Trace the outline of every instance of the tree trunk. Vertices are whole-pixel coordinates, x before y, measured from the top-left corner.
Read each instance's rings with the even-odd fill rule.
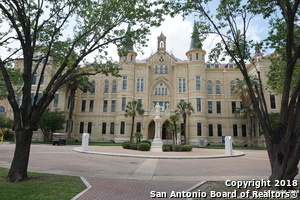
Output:
[[[252,127],[252,119],[250,111],[251,112],[248,108],[247,110],[247,114],[246,112],[247,118],[247,132],[248,142],[248,146],[251,146],[249,147],[253,146],[253,142]]]
[[[133,140],[133,134],[134,126],[135,118],[136,117],[132,116],[132,123],[131,132],[130,139],[131,143]]]
[[[75,94],[76,90],[72,89],[70,91],[70,98],[69,96],[70,100],[69,100],[70,102],[69,113],[67,127],[67,132],[68,142],[71,141],[71,135],[72,131],[73,119],[72,121],[74,108],[75,100]]]
[[[186,129],[186,117],[183,117],[183,121],[184,121],[183,125],[184,135],[184,144],[187,144]]]
[[[20,130],[16,130],[16,144],[13,161],[12,162],[10,170],[7,177],[7,181],[12,182],[19,182],[27,179],[28,178],[27,173],[28,164],[30,152],[30,148],[32,136],[33,132],[32,129],[26,129],[24,128]]]

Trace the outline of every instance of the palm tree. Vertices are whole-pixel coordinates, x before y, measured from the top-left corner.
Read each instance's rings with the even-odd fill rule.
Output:
[[[131,117],[132,121],[132,126],[131,130],[130,141],[134,140],[133,139],[133,132],[134,128],[135,118],[137,114],[142,115],[144,114],[144,108],[143,110],[142,105],[141,103],[134,100],[129,102],[128,102],[127,106],[126,104],[125,115],[123,116],[127,117]]]
[[[177,110],[174,112],[178,115],[181,115],[183,119],[183,123],[184,139],[184,144],[187,144],[187,138],[186,140],[187,135],[186,124],[187,117],[191,115],[193,112],[194,114],[194,109],[191,103],[192,102],[181,102],[177,104]]]
[[[252,132],[253,122],[253,118],[255,114],[252,108],[252,101],[250,96],[249,89],[247,85],[245,79],[241,80],[237,78],[235,81],[235,84],[233,94],[234,94],[239,97],[242,101],[242,105],[241,108],[236,110],[236,116],[245,116],[247,120],[247,136],[249,139],[249,144],[247,145],[252,146],[253,144],[253,137]],[[256,77],[252,76],[250,76],[250,80],[253,87],[257,86],[258,84],[258,80]]]
[[[87,91],[93,92],[95,87],[93,82],[89,81],[89,80],[88,76],[79,76],[69,81],[66,85],[67,90],[66,94],[70,93],[69,94],[69,111],[67,123],[67,133],[68,141],[72,140],[71,139],[71,134],[73,122],[73,114],[75,102],[75,98],[77,89],[79,89],[84,92]]]
[[[168,128],[167,127],[167,132],[172,134],[173,142],[174,145],[178,144],[177,143],[177,133],[181,131],[179,121],[178,123],[179,119],[179,116],[177,115],[171,115],[170,118],[169,118],[171,122]]]

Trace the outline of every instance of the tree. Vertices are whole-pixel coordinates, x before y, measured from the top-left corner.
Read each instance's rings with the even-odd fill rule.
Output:
[[[48,108],[43,114],[38,123],[38,127],[42,130],[44,137],[44,141],[47,142],[51,141],[52,139],[52,134],[57,130],[63,129],[64,127],[65,120],[65,116],[63,112],[56,109],[55,111],[50,111]]]
[[[188,116],[190,116],[193,112],[194,114],[194,109],[191,103],[192,102],[181,102],[177,104],[177,110],[175,110],[175,112],[177,115],[181,115],[183,119],[183,124],[184,140],[184,144],[187,144],[187,136],[186,138],[187,134],[186,123],[187,123],[186,121]]]
[[[171,115],[169,118],[171,122],[168,127],[167,130],[167,132],[172,134],[173,144],[176,145],[177,143],[177,133],[181,131],[179,121],[178,123],[179,119],[179,116],[177,115]]]
[[[137,114],[142,115],[144,114],[144,109],[142,107],[142,103],[138,102],[134,100],[129,102],[128,102],[126,106],[125,113],[124,117],[131,117],[132,121],[132,124],[130,138],[131,143],[133,140],[133,134],[134,128],[135,118]]]
[[[1,52],[10,52],[0,58],[0,68],[7,90],[7,98],[13,111],[16,139],[16,148],[7,180],[11,182],[20,182],[27,178],[27,169],[30,151],[30,147],[33,130],[38,121],[53,99],[56,92],[65,84],[77,77],[84,75],[91,75],[99,73],[110,74],[116,74],[117,70],[112,63],[108,61],[107,48],[109,44],[116,45],[119,50],[133,40],[137,44],[144,45],[146,41],[146,36],[149,31],[149,27],[158,26],[163,19],[164,9],[160,9],[159,2],[150,3],[146,0],[106,0],[100,1],[88,0],[84,1],[70,0],[42,0],[38,1],[10,0],[2,0],[0,4],[0,21],[1,25],[0,40]],[[22,74],[22,92],[21,106],[17,102],[12,79],[9,73],[9,68],[18,58],[23,60],[21,68]],[[43,87],[43,93],[39,99],[39,92],[48,66],[52,66],[51,79]],[[83,68],[79,74],[71,73],[84,62],[91,53],[95,60],[88,66]],[[125,40],[126,23],[132,23],[131,41]],[[31,86],[32,80],[37,71],[40,75],[35,88]],[[31,91],[35,92],[32,100]],[[126,50],[121,53],[126,54]]]
[[[236,115],[243,116],[245,116],[247,120],[247,136],[249,140],[248,145],[251,146],[253,145],[253,136],[252,132],[253,126],[253,118],[254,112],[252,108],[252,101],[250,96],[249,89],[244,79],[242,80],[241,80],[237,78],[235,81],[234,89],[233,94],[234,94],[239,97],[242,101],[242,107],[236,110]],[[257,86],[258,84],[258,80],[254,76],[250,76],[250,79],[253,86]]]
[[[246,2],[239,0],[221,0],[219,5],[216,10],[216,16],[213,16],[211,11],[207,10],[208,6],[206,4],[211,0],[205,0],[195,1],[189,0],[182,4],[169,2],[167,6],[171,5],[172,9],[177,13],[182,11],[185,14],[193,12],[198,13],[202,20],[201,32],[217,34],[221,40],[212,51],[211,58],[216,57],[223,53],[231,58],[231,59],[240,70],[248,86],[250,96],[264,135],[271,167],[271,174],[270,179],[274,184],[274,180],[293,180],[298,173],[298,166],[300,155],[300,147],[299,143],[300,129],[300,76],[295,76],[297,63],[300,55],[299,30],[299,24],[297,21],[299,18],[299,0],[292,1],[276,0],[249,0]],[[247,38],[247,33],[251,21],[257,14],[262,14],[264,19],[268,18],[271,26],[268,41],[278,54],[279,58],[283,61],[283,86],[281,92],[282,96],[279,126],[277,130],[273,131],[271,125],[268,111],[262,88],[263,88],[259,70],[256,71],[259,81],[259,85],[253,88],[247,68],[247,60],[256,68],[254,60],[250,58],[250,51],[252,46],[252,41]],[[292,91],[292,79],[296,78],[294,88]]]
[[[73,114],[75,103],[76,90],[79,89],[83,91],[87,91],[87,90],[91,91],[95,89],[94,88],[93,82],[89,81],[89,79],[87,75],[83,75],[85,76],[80,76],[75,78],[75,79],[70,80],[66,85],[67,89],[67,94],[71,94],[69,96],[69,109],[67,125],[67,138],[69,142],[71,140],[71,136],[73,123]],[[81,73],[77,70],[73,72],[75,74]]]

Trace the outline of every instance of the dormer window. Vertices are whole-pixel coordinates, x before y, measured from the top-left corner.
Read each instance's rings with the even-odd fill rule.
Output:
[[[196,53],[196,60],[199,60],[199,53]]]
[[[220,68],[220,65],[219,64],[215,64],[214,67],[216,69]]]
[[[206,68],[208,69],[212,67],[211,66],[210,64],[206,64]]]
[[[190,54],[189,57],[190,57],[190,61],[192,61],[192,54]]]
[[[234,65],[233,64],[229,64],[229,68],[232,69],[234,69]]]

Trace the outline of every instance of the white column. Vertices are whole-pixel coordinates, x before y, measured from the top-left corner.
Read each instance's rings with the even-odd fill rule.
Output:
[[[83,133],[82,138],[82,151],[88,151],[89,139],[89,133]]]
[[[232,156],[233,155],[232,150],[232,140],[231,136],[226,136],[225,139],[225,155],[230,156]]]

